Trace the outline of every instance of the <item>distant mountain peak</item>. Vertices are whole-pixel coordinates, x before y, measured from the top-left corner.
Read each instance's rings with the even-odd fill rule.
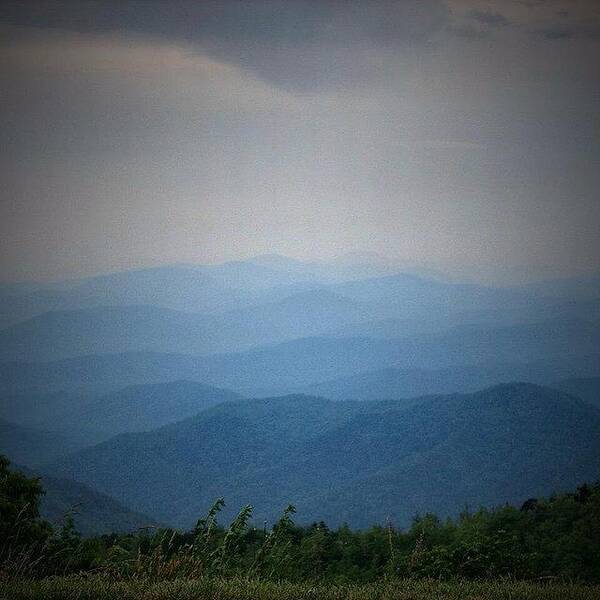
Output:
[[[257,264],[261,264],[274,267],[278,266],[301,265],[305,265],[306,262],[277,253],[265,253],[250,258],[245,261]]]
[[[393,266],[397,264],[397,261],[379,253],[372,251],[354,251],[341,254],[329,261],[326,261],[333,264],[344,265],[369,264],[384,266]]]

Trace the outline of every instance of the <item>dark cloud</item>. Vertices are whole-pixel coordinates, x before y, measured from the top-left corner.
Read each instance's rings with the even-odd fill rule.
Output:
[[[482,11],[478,10],[473,10],[468,13],[469,18],[479,23],[488,27],[502,27],[510,25],[511,23],[502,13]]]
[[[568,39],[572,38],[576,36],[576,31],[572,28],[557,26],[553,26],[540,30],[539,33],[544,37],[549,40],[553,40]]]
[[[489,29],[484,29],[467,24],[461,25],[452,25],[448,26],[447,30],[454,35],[469,40],[480,40],[492,37]]]
[[[558,24],[536,30],[536,33],[548,40],[560,40],[583,39],[600,40],[600,24],[579,25],[565,26]]]
[[[0,5],[0,19],[5,22],[23,26],[66,29],[81,32],[130,31],[200,42],[208,38],[218,38],[226,42],[260,40],[265,43],[298,46],[326,40],[351,41],[353,37],[368,38],[381,42],[398,42],[421,38],[437,28],[449,12],[441,0],[376,0],[366,3],[357,0],[316,2],[309,0],[259,0],[243,2],[236,0],[222,0],[218,2],[199,2],[188,0],[166,2],[159,0],[100,1],[78,0],[38,0],[27,2],[7,0]]]
[[[548,0],[515,0],[515,4],[527,7],[528,8],[533,8],[542,7],[547,4],[548,4]]]
[[[365,77],[372,66],[365,57],[374,47],[389,53],[401,47],[426,40],[449,22],[449,11],[443,0],[377,0],[369,2],[352,1],[264,0],[248,2],[225,0],[217,2],[115,1],[94,2],[61,0],[50,2],[4,2],[0,8],[0,20],[5,23],[30,28],[59,29],[85,33],[118,32],[158,37],[195,44],[199,49],[215,58],[237,64],[282,87],[305,89]]]

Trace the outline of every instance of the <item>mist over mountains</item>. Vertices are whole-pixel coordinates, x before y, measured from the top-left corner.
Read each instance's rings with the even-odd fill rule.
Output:
[[[296,504],[300,521],[321,520],[363,527],[389,519],[403,526],[419,511],[451,516],[464,507],[514,502],[568,488],[600,476],[600,277],[592,277],[504,287],[457,283],[439,274],[416,268],[401,269],[379,257],[358,255],[331,262],[303,262],[276,255],[215,265],[161,267],[51,283],[0,286],[0,452],[49,479],[55,497],[85,496],[80,518],[87,531],[108,530],[107,511],[97,515],[91,505],[116,506],[124,528],[147,518],[188,528],[217,496],[226,496],[229,514],[245,502],[255,504],[257,519],[272,520],[288,502]]]

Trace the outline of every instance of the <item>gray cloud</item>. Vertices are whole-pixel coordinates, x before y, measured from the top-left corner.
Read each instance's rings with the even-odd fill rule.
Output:
[[[367,79],[372,67],[373,48],[393,53],[409,44],[422,42],[446,25],[451,14],[442,0],[374,0],[366,3],[358,0],[343,1],[279,0],[199,2],[187,0],[176,2],[130,2],[110,1],[100,2],[59,0],[61,1],[5,2],[0,9],[0,21],[21,27],[59,29],[84,33],[117,32],[159,37],[192,43],[211,56],[237,64],[278,85],[292,89],[309,90],[316,87],[329,86],[355,79]]]
[[[600,28],[600,4],[595,0],[513,0],[447,0],[452,9],[453,16],[452,31],[465,37],[476,37],[474,32],[482,32],[488,35],[493,29],[498,34],[509,29],[518,30],[523,34],[532,37],[550,40],[569,39],[582,39],[597,40]]]
[[[486,39],[491,37],[492,34],[489,28],[476,27],[469,24],[464,24],[460,25],[450,25],[447,29],[450,34],[469,40],[477,41]]]
[[[448,0],[448,6],[437,2],[198,2],[1,3],[4,25],[0,31],[0,167],[4,175],[0,199],[0,278],[63,276],[154,264],[225,259],[275,251],[310,259],[358,248],[467,272],[475,261],[569,273],[594,269],[600,259],[597,231],[600,226],[599,186],[600,118],[596,104],[600,83],[590,37],[574,36],[559,44],[533,32],[556,23],[557,0],[538,5],[535,13],[509,0]],[[515,26],[492,27],[467,17],[473,9],[504,14]],[[572,7],[564,25],[594,22],[587,6]]]
[[[582,24],[566,25],[556,24],[539,29],[534,32],[549,40],[560,40],[579,39],[600,40],[600,23],[596,24]]]
[[[348,43],[355,39],[375,39],[379,42],[401,43],[407,40],[419,39],[437,29],[448,16],[448,10],[440,0],[376,0],[366,3],[355,0],[339,0],[316,2],[309,0],[259,0],[248,2],[233,0],[221,0],[217,2],[197,2],[190,0],[167,2],[159,0],[137,1],[41,0],[25,2],[7,0],[0,6],[0,18],[3,22],[21,26],[51,28],[82,32],[128,31],[199,42],[209,39],[227,43],[260,41],[273,46],[300,47],[314,42],[333,41]]]
[[[511,21],[502,14],[497,12],[492,12],[477,10],[473,10],[468,13],[469,18],[483,25],[490,27],[502,27],[510,25]]]

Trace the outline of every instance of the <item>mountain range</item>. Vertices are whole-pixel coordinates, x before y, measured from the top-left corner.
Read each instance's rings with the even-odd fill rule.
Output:
[[[571,320],[517,325],[504,327],[463,326],[441,334],[425,334],[404,338],[342,338],[321,336],[296,339],[278,344],[268,345],[241,352],[202,356],[170,353],[136,352],[82,356],[51,362],[24,362],[0,363],[0,390],[5,394],[46,391],[106,393],[129,385],[186,379],[233,390],[246,396],[282,394],[333,380],[386,369],[431,371],[432,380],[440,370],[458,370],[458,374],[448,376],[458,382],[465,367],[480,367],[484,384],[514,379],[506,365],[517,365],[516,372],[522,373],[531,365],[532,375],[541,374],[536,380],[551,381],[561,378],[591,376],[599,371],[600,326],[595,323]],[[422,389],[418,385],[405,389],[402,395],[416,395]],[[454,386],[439,391],[456,391]],[[490,377],[495,371],[498,378]]]
[[[551,388],[515,383],[492,387],[476,393],[379,402],[335,402],[316,397],[298,396],[227,402],[204,411],[194,417],[149,432],[123,434],[45,466],[49,473],[78,480],[141,512],[180,526],[191,526],[217,496],[225,496],[229,507],[226,517],[248,501],[256,505],[255,519],[272,521],[287,503],[295,503],[301,522],[324,518],[334,525],[345,521],[358,528],[390,518],[402,527],[418,512],[434,511],[442,516],[458,513],[466,504],[473,506],[521,502],[531,496],[546,494],[597,478],[600,473],[600,411],[587,403]]]
[[[81,528],[87,532],[137,527],[149,520],[188,527],[217,497],[226,496],[228,518],[245,502],[255,503],[257,521],[274,519],[287,502],[297,504],[299,520],[347,521],[358,528],[389,519],[403,527],[417,513],[455,514],[464,507],[520,501],[599,478],[600,277],[594,276],[501,287],[461,282],[422,266],[399,265],[376,255],[354,255],[328,261],[301,261],[270,254],[213,265],[170,265],[54,282],[0,285],[0,452],[44,477],[50,491],[44,509],[54,518],[78,498],[82,498]]]
[[[72,515],[75,529],[84,536],[117,533],[129,533],[143,528],[154,527],[160,525],[155,519],[135,512],[127,508],[109,496],[98,492],[82,484],[68,479],[42,475],[18,464],[12,467],[30,477],[34,477],[40,480],[44,493],[41,499],[40,512],[41,517],[59,528],[65,524],[67,515]]]
[[[35,466],[76,450],[86,445],[82,440],[78,441],[72,436],[54,431],[41,430],[19,425],[0,419],[0,453],[9,456],[12,461],[28,465]]]
[[[48,394],[27,392],[8,396],[0,406],[0,416],[18,425],[5,423],[5,428],[16,432],[11,438],[16,440],[30,438],[34,441],[23,445],[31,450],[31,454],[44,456],[46,452],[39,452],[39,444],[48,436],[56,436],[49,440],[56,456],[65,449],[86,446],[123,432],[148,430],[192,416],[213,405],[232,400],[240,400],[242,396],[234,392],[213,387],[196,382],[182,380],[178,381],[133,385],[102,395],[57,392]],[[52,427],[53,433],[41,431],[45,427]],[[25,433],[33,428],[37,431],[37,440],[35,432]],[[31,462],[23,459],[27,465]]]
[[[554,383],[553,387],[560,390],[582,399],[599,408],[600,408],[600,377],[584,377],[580,378],[571,378],[562,380]]]

